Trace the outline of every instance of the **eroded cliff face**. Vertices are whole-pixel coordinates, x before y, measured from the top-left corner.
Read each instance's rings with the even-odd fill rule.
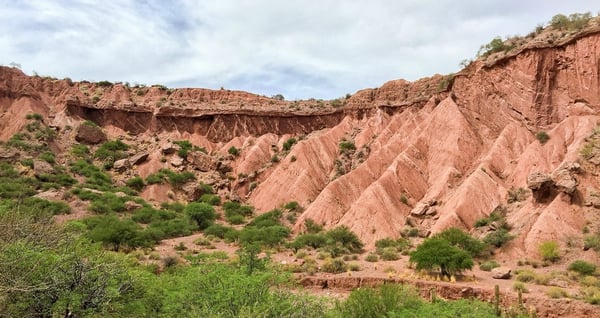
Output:
[[[16,69],[0,68],[0,140],[6,140],[23,126],[25,113],[35,112],[46,116],[50,124],[58,127],[73,126],[86,119],[100,124],[111,138],[127,136],[131,142],[144,142],[151,153],[150,163],[140,166],[138,173],[146,175],[160,168],[160,144],[165,141],[186,139],[208,150],[214,156],[228,159],[233,170],[227,172],[233,180],[228,186],[232,196],[251,203],[260,211],[266,211],[296,200],[304,209],[294,227],[300,232],[305,220],[311,219],[328,227],[347,225],[368,244],[385,237],[397,237],[406,226],[416,227],[423,236],[454,225],[470,231],[477,220],[488,215],[501,204],[507,208],[507,218],[518,238],[511,245],[513,255],[535,253],[539,241],[550,239],[564,241],[568,236],[579,235],[591,212],[580,199],[600,189],[594,165],[583,165],[579,152],[600,119],[600,32],[590,32],[555,46],[533,46],[491,63],[475,62],[454,76],[435,76],[414,82],[394,80],[379,88],[362,90],[348,98],[334,101],[282,101],[242,92],[224,90],[186,89],[170,90],[159,86],[131,88],[121,84],[106,85],[26,76]],[[521,202],[506,203],[510,192],[527,186],[527,177],[534,172],[551,173],[573,162],[580,162],[584,169],[573,176],[579,182],[575,194],[560,193],[539,203],[530,194]],[[543,145],[534,136],[539,131],[546,131],[551,138]],[[282,145],[292,137],[299,141],[288,151]],[[228,156],[227,151],[232,146],[240,149],[239,157]],[[342,140],[351,143],[355,147],[340,147]]]

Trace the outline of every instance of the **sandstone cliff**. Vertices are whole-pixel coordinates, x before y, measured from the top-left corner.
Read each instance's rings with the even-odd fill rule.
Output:
[[[6,140],[24,126],[24,116],[31,112],[42,114],[50,124],[62,129],[88,119],[102,126],[111,139],[125,136],[132,142],[146,143],[150,153],[149,162],[139,166],[138,173],[146,175],[161,168],[158,141],[186,139],[210,152],[214,158],[227,160],[232,170],[227,172],[234,180],[229,187],[233,196],[246,200],[263,212],[296,200],[304,209],[294,227],[299,232],[307,218],[330,227],[341,224],[348,225],[368,244],[385,237],[397,237],[406,226],[417,228],[423,236],[453,225],[470,230],[477,220],[488,215],[499,205],[507,206],[507,218],[518,238],[512,244],[512,251],[518,255],[535,252],[536,242],[553,239],[565,242],[568,237],[578,235],[596,211],[584,205],[584,198],[600,188],[595,166],[582,163],[580,150],[600,119],[600,30],[592,29],[554,45],[531,45],[492,61],[477,61],[453,76],[438,75],[413,82],[399,80],[388,82],[379,88],[362,90],[349,97],[331,101],[282,101],[239,91],[195,89],[168,89],[162,86],[132,87],[121,84],[80,82],[28,76],[13,68],[0,67],[0,140]],[[534,172],[551,173],[573,162],[581,162],[582,170],[573,174],[579,183],[573,193],[556,192],[541,202],[529,194],[521,201],[506,203],[514,189],[527,188],[527,177]],[[291,136],[299,141],[288,151],[282,146]],[[535,138],[541,130],[551,138],[543,144]],[[240,149],[240,156],[230,157],[226,151],[233,146]],[[166,193],[163,188],[154,194],[149,189],[148,196]],[[341,143],[354,146],[344,148]]]

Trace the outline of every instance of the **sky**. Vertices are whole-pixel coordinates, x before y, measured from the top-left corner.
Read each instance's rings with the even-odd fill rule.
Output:
[[[25,73],[79,80],[122,82],[134,84],[159,84],[174,88],[187,87],[240,90],[268,96],[282,94],[287,100],[313,98],[334,99],[364,88],[378,87],[388,81],[401,78],[411,81],[436,74],[446,74],[458,71],[462,60],[474,57],[479,47],[497,36],[525,35],[557,14],[592,12],[595,17],[600,9],[595,0],[373,0],[235,0],[138,0],[92,1],[88,0],[0,0],[0,65],[19,64]]]

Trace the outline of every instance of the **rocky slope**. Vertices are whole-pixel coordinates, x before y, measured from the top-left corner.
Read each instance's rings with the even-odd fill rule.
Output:
[[[385,237],[396,237],[407,227],[415,228],[424,236],[451,226],[472,230],[476,221],[503,205],[516,238],[505,252],[512,257],[536,254],[539,241],[558,240],[565,245],[572,237],[581,237],[582,229],[599,230],[593,198],[600,190],[597,165],[579,155],[600,119],[600,29],[593,25],[585,31],[550,45],[546,42],[525,46],[512,53],[473,63],[459,73],[449,76],[438,75],[413,82],[398,80],[333,101],[282,101],[238,91],[195,89],[168,89],[159,85],[132,87],[123,84],[79,82],[28,76],[13,68],[0,67],[0,139],[5,141],[24,126],[26,113],[40,113],[46,122],[60,131],[56,149],[66,150],[75,137],[75,128],[88,119],[101,126],[109,138],[120,138],[148,153],[148,160],[133,169],[114,173],[146,176],[165,166],[183,169],[185,165],[207,165],[219,171],[204,171],[203,182],[216,183],[232,198],[247,201],[262,212],[295,200],[305,209],[296,221],[295,230],[301,231],[305,220],[310,219],[330,227],[341,224],[349,226],[368,244]],[[206,149],[210,155],[203,159],[187,158],[184,163],[165,159],[165,142],[184,139]],[[142,194],[147,198],[167,201],[166,189],[150,187]],[[548,180],[544,185],[530,178],[536,171],[546,175]],[[535,135],[544,131],[549,138],[544,144]],[[299,141],[291,147],[283,146],[291,137]],[[239,156],[227,154],[231,147],[239,148]],[[520,193],[518,200],[510,199]]]

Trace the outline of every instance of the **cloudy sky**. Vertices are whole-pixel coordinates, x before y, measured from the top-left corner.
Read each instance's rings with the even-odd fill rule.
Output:
[[[103,80],[150,84],[161,84],[171,87],[199,87],[244,90],[264,95],[283,94],[287,99],[336,98],[363,88],[379,86],[389,80],[401,78],[412,80],[437,73],[444,74],[457,71],[461,60],[473,57],[481,44],[487,43],[495,36],[524,35],[557,13],[592,12],[595,16],[600,8],[596,1],[588,0],[364,0],[346,1],[322,0],[203,0],[145,1],[123,0],[105,1],[83,0],[0,0],[0,64],[19,63],[24,72],[78,80]]]

